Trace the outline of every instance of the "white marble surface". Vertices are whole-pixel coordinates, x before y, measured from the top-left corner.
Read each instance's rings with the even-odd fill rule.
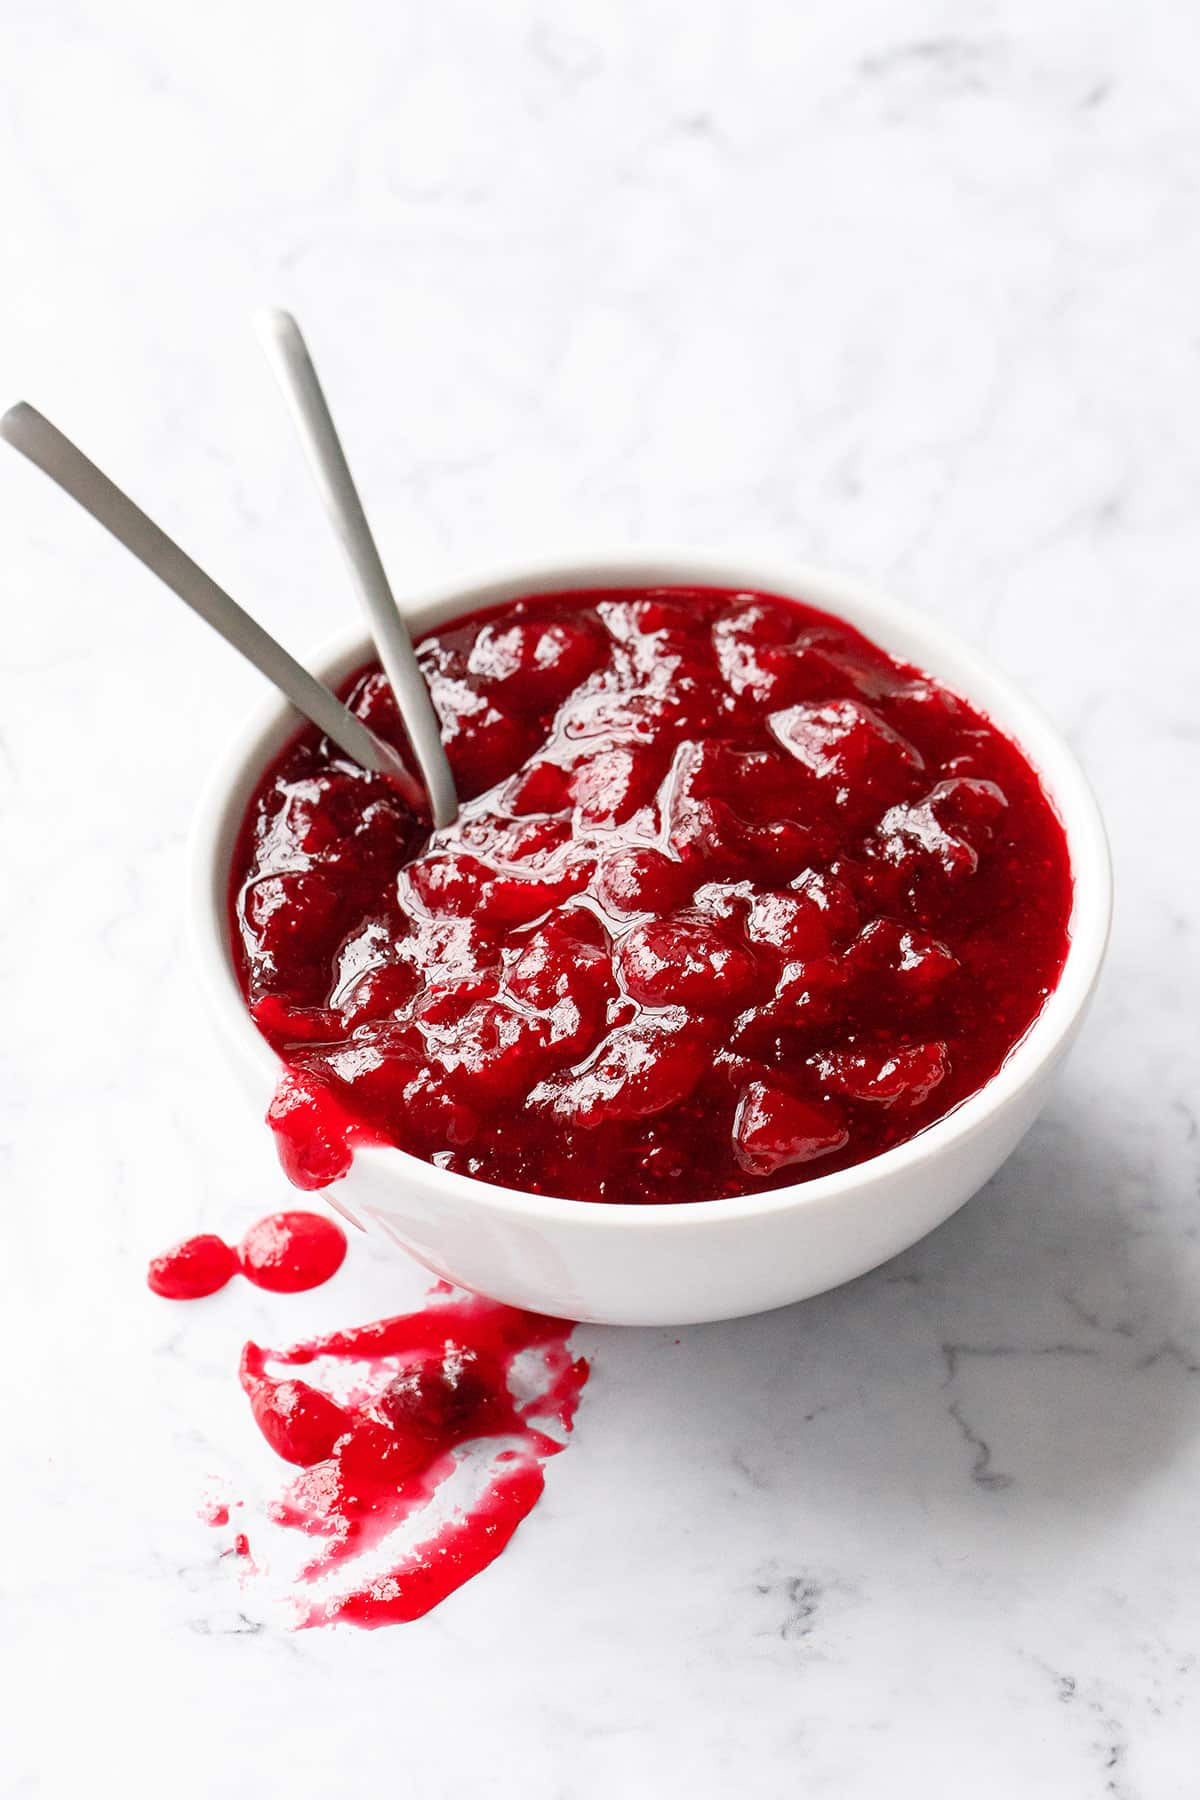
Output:
[[[775,1316],[685,1332],[579,1331],[594,1369],[575,1439],[508,1555],[426,1621],[405,1630],[287,1634],[193,1511],[209,1477],[254,1491],[271,1477],[232,1376],[239,1342],[365,1319],[417,1296],[419,1275],[360,1246],[331,1288],[290,1301],[235,1291],[189,1311],[154,1302],[141,1284],[146,1257],[188,1230],[239,1228],[287,1196],[269,1142],[215,1057],[183,947],[183,845],[194,796],[258,684],[15,458],[0,465],[4,1021],[0,1083],[6,1360],[2,1633],[5,1796],[400,1793],[589,1800],[619,1796],[1174,1800],[1193,1791],[1200,1708],[1200,1363],[1196,964],[1200,500],[1199,14],[1170,0],[886,0],[466,5],[346,0],[336,8],[14,0],[0,75],[0,394],[32,399],[77,435],[297,646],[312,644],[347,617],[347,590],[246,320],[256,303],[293,303],[311,331],[397,576],[588,544],[673,540],[823,558],[873,571],[995,653],[1066,726],[1096,780],[1115,840],[1120,910],[1104,992],[1049,1114],[989,1190],[929,1241],[855,1286]]]

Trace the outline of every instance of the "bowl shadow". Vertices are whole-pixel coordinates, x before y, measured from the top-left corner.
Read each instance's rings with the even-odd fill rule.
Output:
[[[995,1178],[946,1225],[901,1256],[845,1287],[775,1313],[675,1332],[602,1334],[599,1353],[643,1389],[638,1429],[661,1435],[663,1457],[720,1456],[748,1487],[803,1493],[805,1504],[904,1512],[989,1503],[1077,1528],[1147,1482],[1200,1427],[1200,1298],[1175,1235],[1154,1226],[1160,1198],[1134,1150],[1107,1136],[1079,1093],[1045,1114]],[[679,1350],[648,1379],[647,1354],[678,1345]]]

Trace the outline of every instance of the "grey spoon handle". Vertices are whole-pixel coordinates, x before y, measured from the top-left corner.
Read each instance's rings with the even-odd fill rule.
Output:
[[[291,413],[324,507],[339,537],[364,606],[379,655],[405,725],[406,732],[427,790],[435,827],[452,824],[459,810],[455,782],[441,737],[440,725],[406,624],[398,608],[313,363],[296,319],[283,310],[266,310],[257,317],[260,336]]]
[[[403,786],[410,802],[421,803],[424,797],[398,757],[337,699],[330,689],[309,673],[63,434],[35,409],[22,401],[0,418],[0,435],[53,480],[283,693],[293,705],[360,766],[389,776]]]

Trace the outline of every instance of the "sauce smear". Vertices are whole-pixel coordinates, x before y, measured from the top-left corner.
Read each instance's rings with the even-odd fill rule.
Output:
[[[544,1486],[543,1463],[564,1448],[588,1366],[568,1352],[571,1324],[456,1294],[442,1286],[426,1308],[276,1351],[246,1344],[239,1373],[257,1425],[274,1451],[301,1471],[269,1512],[276,1523],[318,1539],[321,1547],[299,1572],[303,1587],[324,1590],[300,1601],[298,1624],[304,1627],[341,1621],[368,1628],[418,1619],[495,1559],[539,1498]],[[409,1522],[428,1518],[431,1528],[388,1554],[388,1541]],[[444,1491],[462,1472],[475,1478],[474,1496],[458,1506]]]

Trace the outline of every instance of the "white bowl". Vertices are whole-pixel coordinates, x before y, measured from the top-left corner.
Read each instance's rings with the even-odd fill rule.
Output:
[[[1111,913],[1111,870],[1103,824],[1081,768],[1057,731],[1005,677],[943,630],[857,579],[806,566],[782,568],[684,554],[525,567],[496,578],[426,594],[408,610],[416,631],[523,593],[577,588],[667,585],[743,588],[790,595],[845,619],[895,655],[924,669],[967,699],[1017,742],[1036,768],[1066,830],[1074,881],[1069,951],[1059,983],[1031,1028],[985,1087],[914,1138],[861,1165],[795,1185],[728,1199],[655,1206],[591,1204],[522,1193],[437,1168],[392,1147],[359,1148],[351,1172],[323,1196],[355,1222],[380,1232],[439,1276],[463,1287],[546,1314],[613,1324],[683,1324],[743,1315],[797,1301],[856,1277],[904,1249],[946,1219],[992,1175],[1033,1122],[1083,1017],[1103,960]],[[201,805],[193,836],[191,884],[195,949],[215,1015],[258,1109],[265,1114],[280,1065],[246,1010],[236,977],[227,923],[227,879],[238,826],[264,765],[296,728],[295,715],[280,701],[259,708],[223,761]],[[312,665],[334,684],[369,657],[369,643],[357,632],[328,648]]]

